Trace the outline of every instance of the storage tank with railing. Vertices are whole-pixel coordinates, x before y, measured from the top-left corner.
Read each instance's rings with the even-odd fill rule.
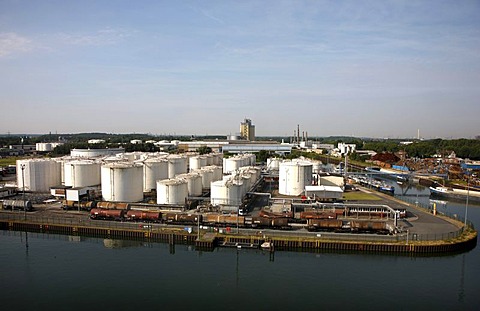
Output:
[[[97,161],[91,160],[72,160],[64,163],[64,182],[65,186],[78,187],[96,186],[101,184],[101,163]]]
[[[143,161],[143,182],[144,192],[150,192],[156,189],[158,180],[163,180],[168,179],[168,171],[169,165],[168,161],[164,158],[150,158]]]
[[[138,202],[143,200],[143,165],[136,163],[135,164],[124,162],[120,162],[116,163],[104,164],[101,168],[101,183],[103,200],[115,202]]]
[[[200,169],[203,167],[207,166],[207,158],[204,156],[194,156],[189,158],[189,171],[192,172]]]
[[[52,159],[24,159],[16,161],[17,179],[17,185],[19,189],[34,192],[49,192],[51,187],[61,185],[61,164],[59,161]]]
[[[214,180],[214,170],[209,168],[210,167],[205,167],[195,172],[200,174],[202,181],[202,185],[203,189],[210,189],[211,185],[211,184]]]
[[[297,196],[301,194],[305,190],[305,186],[312,184],[312,163],[306,161],[298,160],[292,161],[284,161],[280,163],[279,170],[279,193],[284,195]]]
[[[281,159],[277,158],[268,158],[267,161],[267,170],[272,171],[277,171],[279,170],[279,166],[281,161]]]
[[[184,179],[187,181],[188,195],[188,196],[197,197],[202,195],[203,186],[202,185],[202,178],[200,174],[201,173],[194,172],[190,172],[192,173],[178,175],[177,174],[176,179]]]
[[[186,156],[175,155],[171,155],[167,157],[167,158],[169,166],[169,179],[173,178],[177,175],[187,173],[188,161],[188,160]]]
[[[168,179],[166,180],[159,180],[157,183],[157,204],[182,205],[184,205],[188,196],[188,182],[184,179]]]
[[[215,206],[222,206],[237,207],[241,205],[243,194],[243,184],[241,180],[228,179],[214,182],[211,185],[211,204]]]

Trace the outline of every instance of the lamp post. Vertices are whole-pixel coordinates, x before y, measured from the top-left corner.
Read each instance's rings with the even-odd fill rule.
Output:
[[[467,169],[468,178],[467,181],[467,194],[465,210],[465,216],[464,225],[466,229],[467,223],[468,208],[469,200],[469,188],[471,172],[471,169]]]
[[[20,166],[22,171],[22,187],[23,191],[22,195],[24,211],[24,219],[25,221],[27,217],[26,214],[26,209],[25,192],[25,180],[24,176],[25,164],[21,164]]]

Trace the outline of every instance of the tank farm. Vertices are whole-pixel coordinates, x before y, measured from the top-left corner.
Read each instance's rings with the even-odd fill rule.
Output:
[[[1,200],[0,229],[9,230],[119,239],[137,239],[153,242],[194,245],[199,250],[210,251],[217,247],[227,247],[263,249],[272,253],[279,250],[368,252],[404,254],[408,255],[453,253],[466,251],[476,247],[477,235],[475,230],[452,219],[445,220],[455,228],[434,239],[420,239],[400,225],[412,215],[425,213],[386,194],[372,193],[382,199],[378,205],[360,201],[346,202],[335,197],[307,196],[305,189],[319,181],[318,163],[303,159],[289,160],[269,159],[266,167],[255,166],[255,155],[247,154],[223,158],[221,154],[198,155],[194,153],[180,155],[137,153],[125,154],[96,157],[92,156],[87,159],[69,158],[17,160],[17,194]],[[26,199],[45,192],[50,193],[47,200],[36,202]]]

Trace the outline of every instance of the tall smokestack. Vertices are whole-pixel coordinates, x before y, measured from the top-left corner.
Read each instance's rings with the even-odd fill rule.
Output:
[[[299,145],[300,141],[300,135],[299,124],[297,124],[297,142]]]

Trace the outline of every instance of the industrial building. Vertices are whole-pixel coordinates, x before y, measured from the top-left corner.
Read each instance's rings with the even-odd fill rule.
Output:
[[[240,133],[243,139],[245,139],[249,141],[254,141],[255,139],[255,126],[253,125],[251,120],[245,118],[245,119],[240,125]]]

